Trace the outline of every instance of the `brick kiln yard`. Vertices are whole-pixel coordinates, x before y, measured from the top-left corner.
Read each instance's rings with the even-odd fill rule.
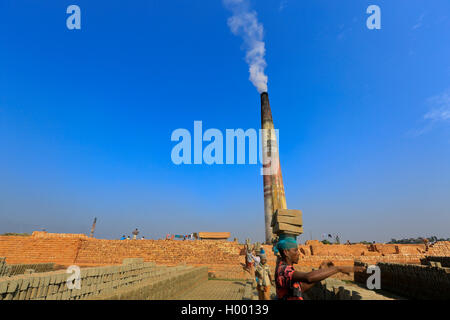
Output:
[[[188,241],[166,240],[107,240],[90,238],[82,234],[52,234],[44,232],[34,232],[32,236],[0,236],[0,260],[0,300],[58,299],[185,299],[236,300],[257,298],[254,283],[248,273],[243,270],[244,256],[239,255],[243,245],[229,241],[202,240]],[[437,242],[426,251],[425,245],[362,244],[348,245],[325,245],[317,241],[307,241],[305,245],[299,245],[301,257],[296,269],[306,271],[317,268],[323,260],[330,260],[338,265],[375,264],[380,267],[382,291],[371,291],[358,283],[365,283],[368,274],[358,274],[331,278],[315,286],[309,295],[309,299],[362,299],[437,298],[450,299],[450,242]],[[68,290],[66,267],[73,265],[81,267],[81,289]],[[263,246],[268,255],[268,263],[274,271],[276,257],[271,254],[271,246]]]

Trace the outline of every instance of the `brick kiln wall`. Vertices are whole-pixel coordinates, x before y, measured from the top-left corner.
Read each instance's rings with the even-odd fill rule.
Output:
[[[6,257],[6,262],[9,264],[19,264],[24,263],[29,264],[53,262],[54,263],[64,265],[69,265],[73,263],[76,257],[80,243],[80,239],[72,238],[40,238],[17,236],[0,236],[0,257]]]
[[[111,240],[89,239],[80,241],[81,245],[75,263],[81,265],[105,265],[121,263],[124,258],[135,257],[139,257],[144,258],[144,261],[153,261],[159,264],[170,265],[174,265],[182,263],[197,265],[202,264],[238,264],[240,260],[238,244],[232,242],[211,240],[191,241],[161,240]]]

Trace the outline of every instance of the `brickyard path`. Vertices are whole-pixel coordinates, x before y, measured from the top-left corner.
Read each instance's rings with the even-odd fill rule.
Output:
[[[181,294],[174,298],[174,300],[243,300],[244,290],[246,285],[246,281],[209,280],[191,289],[187,292]]]
[[[252,281],[211,280],[209,280],[185,292],[180,294],[173,299],[176,300],[257,300],[258,296],[255,285]],[[346,282],[346,283],[336,279],[329,279],[327,282],[328,286],[333,285],[340,286],[344,286],[345,289],[356,290],[360,293],[362,300],[403,300],[404,298],[398,296],[384,291],[375,291],[369,290],[358,284]],[[272,285],[271,292],[271,298],[275,300],[275,289]],[[307,296],[304,298],[308,300]]]

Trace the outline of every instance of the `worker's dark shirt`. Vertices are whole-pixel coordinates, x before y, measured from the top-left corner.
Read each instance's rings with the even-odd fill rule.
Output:
[[[300,282],[293,281],[293,275],[295,271],[293,266],[289,265],[280,259],[277,268],[275,276],[276,291],[278,299],[291,300],[302,300]]]

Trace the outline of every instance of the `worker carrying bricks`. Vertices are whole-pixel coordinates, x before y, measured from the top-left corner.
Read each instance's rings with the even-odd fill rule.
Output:
[[[133,239],[136,240],[137,238],[137,234],[138,236],[139,232],[137,228],[132,232],[133,236]]]
[[[245,260],[246,264],[245,268],[251,275],[253,272],[253,264],[254,260],[253,259],[252,248],[247,243],[245,246]]]
[[[328,263],[328,266],[324,267],[323,264],[321,269],[308,272],[303,272],[295,271],[293,265],[298,263],[300,254],[295,236],[287,234],[280,234],[277,248],[280,254],[280,257],[277,262],[275,273],[275,279],[277,298],[283,300],[303,300],[302,294],[311,288],[317,283],[335,274],[339,273],[350,274],[350,272],[364,272],[365,267],[351,266],[334,266]]]
[[[259,300],[270,300],[270,290],[272,281],[273,281],[270,273],[270,269],[267,263],[267,258],[265,253],[260,253],[260,263],[256,267],[255,274],[257,281],[257,288]]]

